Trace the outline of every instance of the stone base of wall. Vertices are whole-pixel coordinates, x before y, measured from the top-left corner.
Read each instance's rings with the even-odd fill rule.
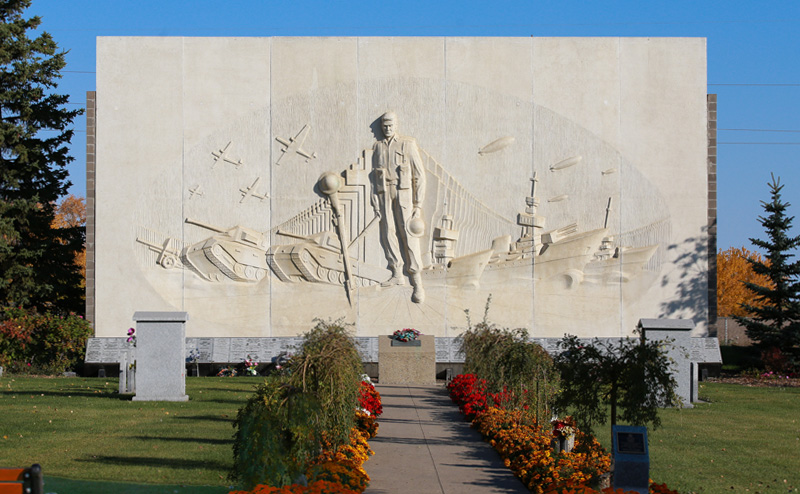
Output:
[[[392,346],[392,339],[389,335],[379,337],[379,376],[378,380],[380,384],[404,384],[427,385],[436,383],[436,368],[435,337],[431,335],[420,335],[421,346]]]

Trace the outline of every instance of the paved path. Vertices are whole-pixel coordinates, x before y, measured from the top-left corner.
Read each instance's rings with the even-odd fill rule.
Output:
[[[371,484],[364,494],[416,494],[527,493],[527,489],[503,464],[498,455],[463,418],[457,408],[450,400],[443,386],[377,385],[382,398],[383,414],[379,419],[379,433],[369,442],[375,453],[364,465],[371,478]]]

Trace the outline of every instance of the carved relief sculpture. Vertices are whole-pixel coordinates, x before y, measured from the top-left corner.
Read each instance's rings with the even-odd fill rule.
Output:
[[[413,286],[412,301],[419,304],[424,301],[425,294],[420,273],[423,267],[419,238],[424,234],[425,226],[422,216],[422,204],[425,188],[425,171],[416,140],[412,137],[402,136],[397,133],[398,119],[394,112],[388,112],[381,116],[381,129],[385,137],[373,145],[373,169],[372,174],[373,184],[372,205],[376,215],[380,215],[380,226],[381,240],[391,272],[391,277],[381,285],[385,287],[405,284],[403,269],[404,261]]]
[[[538,175],[535,171],[525,209],[517,214],[516,225],[522,232],[513,240],[514,223],[471,194],[411,137],[398,134],[398,118],[392,111],[380,116],[381,139],[363,151],[357,162],[342,171],[324,172],[315,185],[322,199],[266,233],[238,225],[226,229],[187,218],[184,222],[215,232],[210,238],[189,244],[141,227],[137,241],[156,254],[152,261],[164,268],[188,269],[207,282],[259,283],[270,269],[281,283],[317,283],[342,286],[351,308],[356,290],[382,291],[411,283],[411,302],[425,304],[425,285],[435,298],[444,287],[475,290],[485,283],[488,289],[507,285],[509,280],[533,278],[535,282],[560,280],[562,286],[570,290],[582,285],[613,287],[637,277],[653,257],[659,245],[646,243],[628,247],[608,231],[612,199],[606,199],[603,227],[582,232],[575,220],[545,231],[546,218],[539,214]],[[365,240],[379,225],[379,255],[387,259],[384,265],[374,257],[366,258]],[[264,201],[269,195],[261,190],[260,176],[249,186],[240,188],[239,204],[251,197]],[[547,167],[552,172],[560,172],[581,162],[581,156],[572,156]],[[565,193],[547,199],[568,209],[572,199]],[[299,149],[309,128],[305,126],[291,142]],[[224,157],[229,145],[214,154],[217,161],[241,163]],[[513,137],[506,137],[488,145],[511,144]],[[428,233],[424,225],[439,225]],[[499,149],[485,149],[486,154]]]
[[[311,128],[307,123],[298,133],[295,137],[289,137],[288,140],[277,136],[275,140],[282,144],[284,148],[280,150],[282,154],[275,163],[279,165],[281,160],[286,156],[296,154],[301,156],[306,159],[306,162],[317,157],[316,153],[305,151],[302,147],[308,135]]]

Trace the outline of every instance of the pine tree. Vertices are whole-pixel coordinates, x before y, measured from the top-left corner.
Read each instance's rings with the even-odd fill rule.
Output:
[[[800,236],[790,237],[789,232],[794,217],[786,215],[787,208],[791,205],[781,200],[782,183],[773,176],[770,185],[771,202],[762,201],[762,206],[767,214],[758,218],[765,230],[768,240],[750,239],[753,244],[765,252],[765,260],[748,258],[755,274],[766,276],[771,283],[762,285],[750,282],[744,284],[752,292],[754,303],[741,305],[752,317],[735,317],[746,327],[747,335],[764,349],[778,348],[787,358],[797,358],[800,345],[800,277],[800,261],[790,261],[794,255],[790,252],[800,246]]]
[[[74,133],[69,127],[82,110],[66,110],[67,95],[54,94],[61,71],[65,65],[65,51],[60,51],[50,35],[44,32],[31,39],[27,33],[37,29],[41,22],[40,17],[24,18],[23,11],[30,6],[30,0],[0,0],[0,305],[22,305],[41,310],[70,311],[81,312],[80,269],[74,264],[75,254],[82,249],[84,233],[81,227],[51,229],[57,199],[65,195],[69,186],[66,165],[74,159],[68,155],[67,146]]]

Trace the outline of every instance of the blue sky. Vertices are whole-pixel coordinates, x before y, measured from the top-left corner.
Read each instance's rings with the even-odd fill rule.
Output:
[[[35,0],[26,14],[42,16],[42,28],[52,34],[61,48],[69,51],[59,91],[68,94],[74,107],[85,106],[85,92],[95,89],[95,40],[97,36],[530,36],[582,36],[707,37],[708,92],[718,94],[718,190],[718,246],[724,249],[731,246],[751,246],[748,237],[765,237],[756,217],[763,213],[759,201],[767,199],[770,173],[780,176],[785,186],[782,197],[793,204],[789,212],[797,217],[793,234],[800,234],[800,0],[742,1],[556,1],[408,1],[400,2],[223,0]],[[72,146],[75,162],[70,166],[71,193],[85,195],[85,117],[75,121],[76,136]]]

